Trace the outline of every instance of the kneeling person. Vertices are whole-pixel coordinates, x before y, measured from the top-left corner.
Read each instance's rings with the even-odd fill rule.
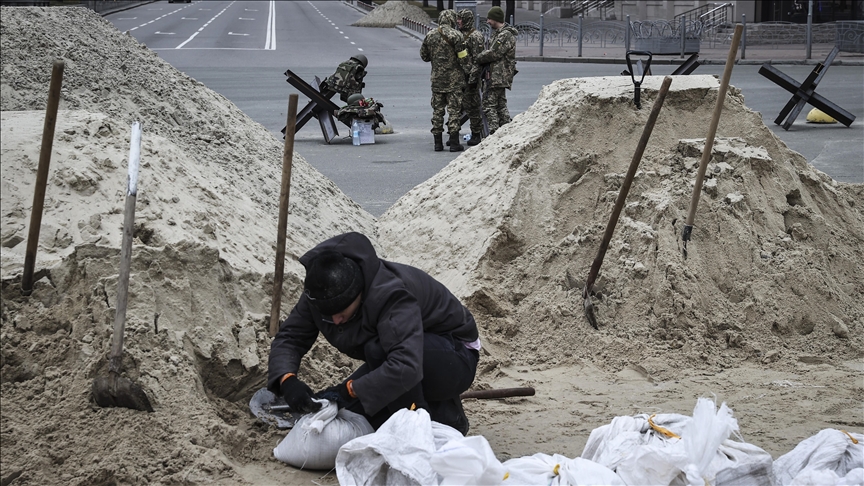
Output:
[[[445,286],[421,270],[410,266],[379,259],[370,241],[361,233],[348,233],[324,241],[299,258],[307,272],[303,294],[287,318],[283,321],[271,347],[269,362],[268,389],[282,395],[293,411],[307,413],[316,411],[321,406],[312,401],[313,396],[335,400],[339,406],[364,415],[376,429],[399,409],[414,406],[428,410],[432,420],[451,426],[466,435],[469,425],[459,397],[473,382],[479,358],[480,341],[474,317]],[[364,363],[347,380],[315,394],[297,376],[301,360],[315,342],[320,332],[339,351]]]

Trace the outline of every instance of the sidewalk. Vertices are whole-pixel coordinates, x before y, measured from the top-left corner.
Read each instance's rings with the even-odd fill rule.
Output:
[[[535,62],[593,63],[626,64],[626,50],[622,44],[607,44],[604,48],[597,44],[583,43],[582,56],[578,56],[578,46],[576,42],[559,45],[556,41],[550,45],[544,45],[542,58],[538,42],[527,44],[521,40],[516,46],[517,60]],[[813,65],[823,62],[833,48],[833,44],[812,44],[811,49],[811,58],[806,60],[806,44],[787,44],[785,45],[747,45],[742,56],[740,47],[737,57],[739,65],[749,64],[753,65],[770,64],[802,64]],[[725,64],[729,51],[729,44],[719,44],[711,45],[707,42],[702,42],[699,53],[699,62],[704,65],[713,64]],[[864,66],[864,53],[840,52],[831,65]],[[527,10],[517,6],[515,13],[515,22],[540,22],[540,12],[536,10]],[[655,55],[651,63],[657,65],[682,63],[689,55],[682,59],[679,55]],[[544,25],[551,25],[560,21],[578,22],[578,19],[561,19],[551,16],[544,16]],[[485,17],[492,3],[484,3],[477,6],[478,16]],[[420,39],[424,38],[422,34],[397,26],[399,30]]]

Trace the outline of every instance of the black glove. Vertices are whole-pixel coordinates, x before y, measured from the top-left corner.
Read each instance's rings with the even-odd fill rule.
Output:
[[[315,394],[315,398],[328,400],[337,404],[337,408],[342,409],[353,399],[350,394],[348,387],[348,381],[327,388]]]
[[[316,412],[321,409],[321,404],[312,400],[312,390],[295,376],[290,376],[281,383],[281,393],[284,399],[289,406],[292,412],[306,414]]]

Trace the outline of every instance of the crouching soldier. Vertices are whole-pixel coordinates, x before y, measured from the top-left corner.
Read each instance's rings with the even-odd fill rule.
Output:
[[[362,54],[358,54],[339,64],[335,73],[325,79],[320,86],[320,91],[328,90],[339,94],[342,101],[347,103],[348,97],[353,94],[360,93],[365,85],[363,81],[366,74],[366,69],[368,62],[366,56]]]

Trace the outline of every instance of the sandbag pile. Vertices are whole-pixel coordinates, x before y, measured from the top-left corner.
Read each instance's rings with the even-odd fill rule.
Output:
[[[515,485],[530,484],[565,485],[681,485],[698,486],[728,484],[791,485],[851,485],[864,483],[864,436],[831,429],[823,430],[774,462],[766,451],[741,439],[737,421],[724,402],[718,409],[712,400],[702,398],[697,401],[692,417],[678,414],[621,416],[592,432],[581,456],[574,458],[540,453],[500,462],[484,436],[464,437],[452,428],[432,421],[425,410],[396,412],[377,432],[352,440],[341,447],[336,458],[336,470],[340,484],[468,485],[475,484]]]

